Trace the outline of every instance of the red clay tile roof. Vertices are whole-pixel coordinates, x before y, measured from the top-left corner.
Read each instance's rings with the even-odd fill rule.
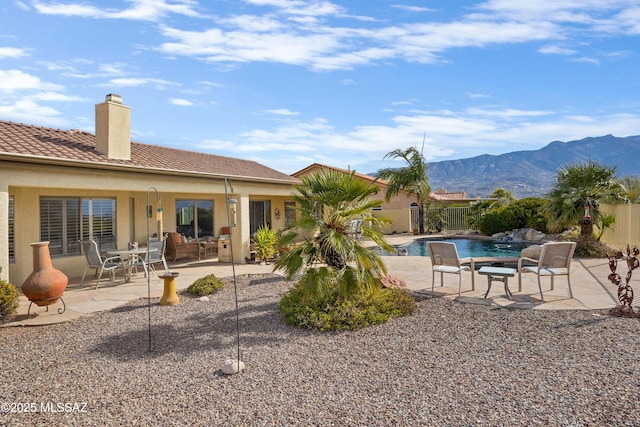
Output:
[[[356,171],[339,168],[318,163],[314,163],[292,174],[292,176],[299,177],[317,169],[328,169],[340,172],[349,173],[354,173],[354,175],[372,183],[374,182],[379,185],[385,185],[388,183],[384,180],[376,180],[376,178],[372,176],[360,173]]]
[[[44,163],[48,160],[78,162],[108,166],[161,171],[236,177],[259,180],[278,181],[290,183],[298,182],[298,179],[265,166],[253,161],[177,149],[134,142],[131,143],[131,160],[111,159],[95,150],[95,135],[80,130],[62,130],[28,125],[0,120],[0,156],[38,158]]]

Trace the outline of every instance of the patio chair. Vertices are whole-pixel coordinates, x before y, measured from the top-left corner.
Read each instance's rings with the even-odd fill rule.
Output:
[[[150,238],[147,244],[149,249],[148,258],[146,252],[143,257],[139,257],[133,264],[134,267],[142,266],[145,272],[145,276],[151,273],[155,273],[155,265],[160,263],[163,265],[165,273],[169,271],[165,257],[166,239],[158,240],[159,239]]]
[[[358,239],[362,236],[362,232],[361,228],[363,221],[360,219],[356,219],[348,221],[348,228],[347,232],[348,234],[356,239]]]
[[[87,262],[87,265],[84,270],[81,280],[80,285],[83,284],[87,271],[91,268],[95,269],[96,285],[96,290],[104,272],[109,272],[112,281],[115,281],[115,273],[118,268],[122,268],[124,274],[124,264],[119,256],[109,257],[103,257],[99,251],[97,242],[94,240],[79,240],[80,243]]]
[[[475,289],[474,272],[475,268],[474,263],[472,258],[459,258],[455,243],[447,242],[435,242],[427,242],[432,264],[432,292],[434,291],[435,279],[435,273],[440,272],[441,286],[443,286],[443,273],[456,274],[459,276],[459,290],[458,294],[460,297],[461,291],[462,271],[471,271],[472,289]],[[462,265],[470,262],[470,266]]]
[[[567,276],[570,298],[573,298],[570,280],[570,265],[576,246],[576,242],[550,242],[542,245],[539,259],[534,259],[525,257],[521,257],[518,261],[518,273],[519,291],[521,291],[521,284],[522,272],[532,272],[536,274],[541,298],[544,301],[541,285],[541,276],[550,276],[551,284],[550,289],[554,290],[554,276]],[[536,264],[534,265],[522,265],[526,262]]]
[[[112,234],[108,235],[101,235],[96,238],[98,245],[99,251],[102,256],[106,256],[107,252],[117,249],[117,243],[116,237]]]

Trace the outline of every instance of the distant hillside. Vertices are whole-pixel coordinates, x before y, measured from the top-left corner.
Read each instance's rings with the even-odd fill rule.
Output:
[[[581,161],[591,160],[612,167],[617,167],[616,172],[619,178],[629,175],[640,175],[640,135],[621,138],[610,135],[599,137],[591,137],[580,140],[567,142],[556,141],[552,142],[542,149],[530,151],[520,151],[499,155],[483,155],[466,159],[428,163],[428,174],[430,185],[433,190],[444,188],[449,191],[464,191],[470,196],[486,196],[499,187],[509,190],[518,198],[529,196],[541,196],[547,193],[553,185],[556,172],[561,165]]]

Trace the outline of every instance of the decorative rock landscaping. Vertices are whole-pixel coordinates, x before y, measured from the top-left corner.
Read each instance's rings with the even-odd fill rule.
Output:
[[[0,412],[0,425],[217,425],[410,426],[583,425],[596,426],[640,426],[640,341],[640,321],[610,316],[605,311],[508,310],[489,305],[464,304],[444,298],[420,297],[415,314],[353,332],[323,333],[289,327],[282,322],[277,303],[291,285],[275,275],[238,277],[241,346],[246,369],[234,375],[225,375],[219,367],[236,355],[235,303],[233,283],[226,278],[224,290],[210,296],[210,302],[181,293],[181,304],[171,307],[160,306],[156,298],[152,307],[153,352],[148,352],[147,303],[143,300],[67,323],[38,328],[0,328],[0,363],[3,369],[0,396],[3,410],[27,402],[37,403],[38,412]],[[69,411],[50,411],[60,404]]]

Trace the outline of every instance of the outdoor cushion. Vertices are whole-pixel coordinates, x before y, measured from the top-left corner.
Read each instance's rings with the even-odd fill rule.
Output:
[[[182,243],[182,239],[180,235],[176,233],[172,233],[173,235],[174,242],[177,244],[181,244]]]

